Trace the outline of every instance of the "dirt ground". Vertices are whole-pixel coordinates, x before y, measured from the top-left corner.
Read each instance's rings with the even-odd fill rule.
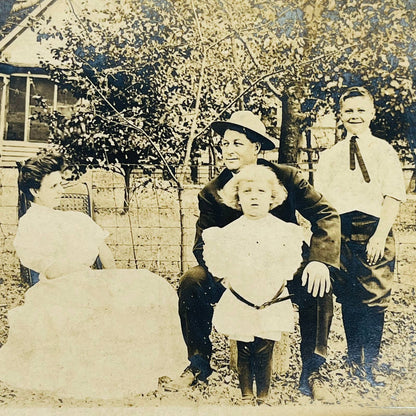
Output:
[[[337,400],[337,405],[327,406],[323,410],[308,397],[301,395],[297,389],[300,370],[300,360],[298,346],[300,337],[298,329],[291,336],[289,370],[284,375],[273,375],[270,403],[272,407],[263,408],[263,413],[285,409],[282,414],[327,414],[416,414],[416,295],[413,275],[416,263],[416,199],[412,195],[402,208],[396,227],[396,234],[398,253],[398,265],[391,304],[387,314],[382,346],[382,352],[376,373],[378,379],[385,381],[386,387],[373,389],[368,383],[350,375],[345,362],[346,346],[340,316],[339,306],[335,303],[335,314],[329,341],[330,351],[325,370],[325,374]],[[110,401],[92,399],[78,400],[57,397],[41,392],[14,390],[0,383],[0,414],[12,414],[16,411],[30,410],[29,414],[44,409],[73,409],[72,414],[79,414],[86,409],[119,409],[114,411],[108,410],[110,414],[120,414],[128,409],[141,409],[141,414],[202,414],[205,407],[231,412],[238,408],[241,414],[252,414],[250,408],[241,403],[236,374],[229,369],[229,353],[228,340],[213,332],[214,347],[213,364],[215,370],[208,383],[201,383],[184,392],[170,393],[159,390],[143,395],[137,395]],[[0,343],[7,342],[7,311],[23,302],[24,294],[28,287],[21,281],[17,271],[0,276]]]

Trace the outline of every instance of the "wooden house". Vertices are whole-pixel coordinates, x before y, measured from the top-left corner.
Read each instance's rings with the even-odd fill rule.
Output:
[[[42,147],[46,146],[49,134],[47,125],[31,118],[32,113],[40,109],[36,107],[36,98],[41,97],[46,100],[47,106],[50,110],[57,110],[67,115],[72,111],[76,101],[70,94],[59,89],[57,85],[52,82],[41,66],[41,60],[53,60],[49,50],[51,40],[41,39],[33,28],[33,22],[43,19],[50,25],[59,26],[62,21],[82,7],[81,0],[42,0],[36,9],[31,12],[24,20],[0,40],[0,166],[14,166],[16,161],[24,159],[33,155]]]

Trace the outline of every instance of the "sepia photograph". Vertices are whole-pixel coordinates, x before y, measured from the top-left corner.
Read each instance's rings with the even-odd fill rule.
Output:
[[[415,0],[0,0],[0,415],[212,415],[416,415],[416,17]]]

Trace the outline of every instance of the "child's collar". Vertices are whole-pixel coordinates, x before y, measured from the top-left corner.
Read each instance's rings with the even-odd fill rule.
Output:
[[[368,127],[368,129],[364,131],[358,135],[347,132],[346,139],[348,139],[348,140],[353,136],[355,136],[359,138],[360,139],[369,139],[373,137],[371,130]]]

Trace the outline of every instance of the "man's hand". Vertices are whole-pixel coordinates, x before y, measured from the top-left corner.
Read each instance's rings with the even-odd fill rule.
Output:
[[[331,284],[330,275],[328,267],[324,263],[313,261],[308,263],[303,272],[302,277],[302,284],[304,287],[307,283],[307,289],[308,293],[311,293],[313,297],[319,296],[322,297],[326,293],[330,292]]]

